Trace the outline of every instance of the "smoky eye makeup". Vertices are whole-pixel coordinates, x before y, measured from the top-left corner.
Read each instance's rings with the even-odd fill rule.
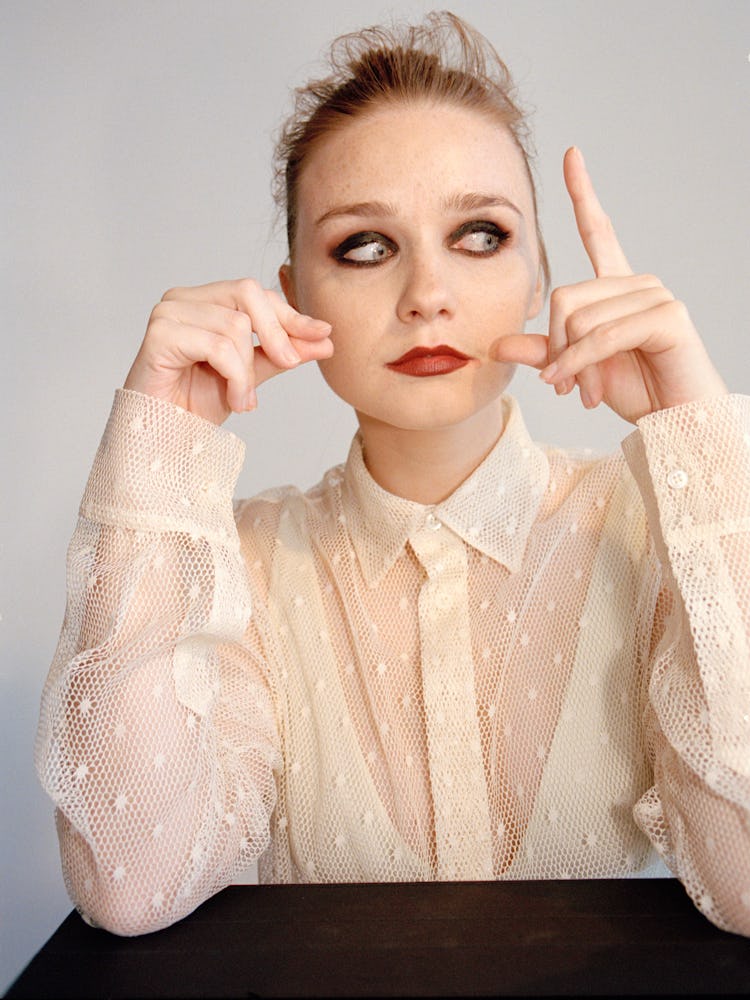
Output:
[[[393,256],[398,250],[397,245],[382,233],[375,231],[361,231],[352,234],[333,248],[331,255],[336,261],[344,265],[356,267],[372,267],[384,262]],[[478,257],[490,257],[499,251],[511,238],[511,232],[491,220],[474,219],[467,221],[450,234],[446,242],[448,246],[469,256]]]
[[[393,256],[397,249],[396,244],[381,233],[370,231],[364,231],[353,234],[345,239],[333,249],[332,254],[333,258],[342,264],[356,266],[370,266],[375,265]]]
[[[449,241],[451,246],[475,256],[490,256],[498,251],[511,237],[511,233],[497,224],[488,220],[472,220],[463,224],[450,236]],[[465,246],[456,246],[462,242]]]

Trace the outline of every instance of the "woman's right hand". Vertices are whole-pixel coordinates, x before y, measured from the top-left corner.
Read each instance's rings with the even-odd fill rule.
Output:
[[[276,291],[264,289],[256,280],[247,278],[168,290],[152,311],[143,342],[127,377],[124,387],[164,399],[219,425],[232,413],[253,410],[257,404],[256,386],[282,371],[297,367],[300,363],[327,358],[333,353],[330,324],[298,313]]]

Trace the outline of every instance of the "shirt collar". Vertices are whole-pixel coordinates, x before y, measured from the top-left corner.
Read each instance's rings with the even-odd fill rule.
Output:
[[[436,505],[428,506],[390,494],[376,483],[366,468],[359,433],[353,440],[345,468],[342,489],[342,503],[350,537],[368,586],[377,585],[399,556],[412,533],[421,530],[428,524],[444,524],[469,545],[515,572],[520,568],[528,537],[549,479],[549,464],[544,451],[531,440],[516,402],[512,397],[504,397],[505,424],[498,442],[476,470],[447,499]]]

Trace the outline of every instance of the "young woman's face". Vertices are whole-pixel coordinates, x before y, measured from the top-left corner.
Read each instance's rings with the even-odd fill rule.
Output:
[[[324,376],[334,391],[357,410],[360,422],[371,420],[406,429],[446,428],[476,415],[501,395],[512,375],[512,367],[492,360],[492,346],[506,334],[523,332],[525,321],[538,313],[542,303],[539,256],[531,188],[520,153],[507,131],[483,114],[442,104],[383,106],[326,137],[312,153],[301,174],[298,196],[298,224],[293,265],[281,269],[283,291],[298,310],[333,324],[334,356],[319,363]]]

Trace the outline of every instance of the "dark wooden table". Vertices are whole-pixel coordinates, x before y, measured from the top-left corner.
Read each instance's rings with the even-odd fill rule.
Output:
[[[5,994],[9,998],[91,998],[301,996],[384,996],[722,994],[750,994],[750,939],[717,930],[696,910],[677,881],[670,879],[608,881],[449,883],[231,887],[205,903],[195,913],[167,930],[136,938],[122,938],[90,928],[73,911]]]

